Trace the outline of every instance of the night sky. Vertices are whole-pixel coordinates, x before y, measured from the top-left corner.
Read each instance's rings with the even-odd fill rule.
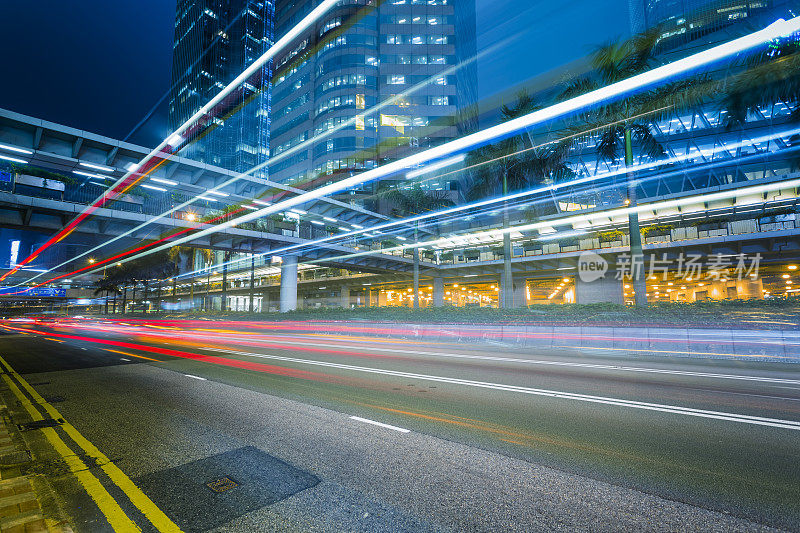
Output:
[[[0,73],[0,107],[119,139],[125,137],[169,88],[175,0],[41,0],[37,2],[0,0]],[[488,55],[479,62],[479,89],[482,98],[585,55],[592,47],[628,33],[628,20],[625,0],[572,0],[477,0],[479,51],[514,36],[501,50]],[[144,144],[151,144],[167,135],[165,110],[162,106],[132,140]]]

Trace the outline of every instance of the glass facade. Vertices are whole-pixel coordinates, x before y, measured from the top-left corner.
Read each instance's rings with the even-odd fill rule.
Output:
[[[474,0],[394,0],[382,2],[367,0],[348,0],[330,12],[290,51],[277,59],[275,66],[270,175],[276,181],[298,185],[302,183],[323,183],[406,156],[416,151],[440,144],[472,130],[476,126],[477,74],[474,59],[476,53]],[[284,34],[318,3],[278,0],[276,34]],[[359,197],[370,193],[371,185],[349,195],[350,203],[360,203]],[[430,188],[455,189],[454,183],[429,183]]]
[[[693,41],[726,29],[742,22],[747,22],[751,24],[737,25],[739,29],[747,26],[768,24],[778,18],[790,16],[791,0],[629,0],[629,11],[631,32],[635,34],[657,26],[661,27],[662,49],[667,50],[686,45]]]
[[[269,48],[273,42],[274,6],[271,0],[179,0],[177,4],[173,61],[172,87],[169,106],[170,127],[174,130],[185,121]],[[270,103],[270,92],[268,84],[264,87],[245,86],[242,92],[236,93],[238,101],[230,103],[231,113],[227,116],[217,117],[214,127],[184,149],[180,154],[200,161],[238,172],[246,171],[266,161],[269,149]],[[260,79],[269,80],[272,66],[267,64]]]

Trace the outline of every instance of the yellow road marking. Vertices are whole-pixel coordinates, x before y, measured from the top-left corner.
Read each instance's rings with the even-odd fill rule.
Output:
[[[70,471],[79,481],[87,493],[96,504],[114,530],[121,531],[141,531],[139,527],[128,517],[119,505],[95,476],[89,471],[87,466],[64,442],[58,435],[53,428],[42,428],[42,432],[53,447],[67,465]],[[34,421],[43,420],[43,416],[19,389],[9,376],[4,374],[3,379]]]
[[[180,528],[155,505],[115,464],[71,425],[66,421],[61,427],[67,434],[89,457],[93,458],[110,479],[124,492],[129,499],[160,532],[182,533]],[[51,440],[59,453],[69,462],[69,457],[73,458],[92,480],[88,479],[88,484],[81,481],[89,494],[96,501],[114,529],[118,531],[140,531],[108,493],[96,477],[89,473],[85,466],[56,434],[53,428],[44,428],[49,430],[60,445]],[[10,366],[1,356],[0,361],[26,390],[37,404],[42,406],[52,418],[63,418],[63,416],[17,373]],[[3,377],[23,404],[27,403],[26,408],[35,421],[43,419],[40,413],[4,373]],[[111,522],[113,516],[115,522],[123,519],[127,522],[118,526]],[[100,502],[95,496],[99,496]]]
[[[63,343],[65,341],[52,338],[46,337],[43,339],[55,342]]]
[[[160,362],[158,359],[155,359],[130,353],[127,352],[110,349],[103,349],[106,351],[110,352],[124,355],[138,358],[146,360]]]

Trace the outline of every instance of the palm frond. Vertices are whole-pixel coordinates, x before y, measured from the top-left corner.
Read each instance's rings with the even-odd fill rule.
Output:
[[[638,143],[640,147],[640,152],[645,154],[654,159],[661,158],[665,153],[664,147],[654,136],[649,124],[632,124],[630,127],[633,137]]]

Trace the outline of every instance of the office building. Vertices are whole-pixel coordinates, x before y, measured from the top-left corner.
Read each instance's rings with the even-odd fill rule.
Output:
[[[347,0],[326,15],[287,52],[276,58],[273,88],[270,177],[278,182],[309,186],[326,183],[448,141],[472,130],[477,124],[474,107],[477,99],[477,85],[474,0]],[[318,3],[278,0],[276,4],[276,33],[279,37],[295,25]],[[366,184],[362,189],[347,192],[350,203],[357,204],[373,190],[374,184]],[[426,188],[457,189],[456,181],[425,181]]]
[[[266,51],[273,44],[274,5],[271,0],[178,0],[175,27],[172,82],[169,105],[169,123],[173,131]],[[180,155],[238,172],[246,171],[267,160],[269,147],[270,94],[268,82],[260,87],[246,86],[236,94],[237,101],[228,103],[225,115],[215,117],[214,126],[206,130],[182,151]],[[264,67],[261,78],[269,81],[271,74],[271,63]]]

